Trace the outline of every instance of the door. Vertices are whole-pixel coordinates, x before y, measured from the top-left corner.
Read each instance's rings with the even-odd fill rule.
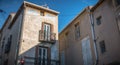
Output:
[[[39,56],[38,54],[39,60],[39,65],[48,65],[48,48],[46,47],[39,47]]]
[[[66,52],[62,51],[61,56],[61,65],[65,65],[65,53]]]
[[[92,63],[92,57],[91,53],[90,42],[89,37],[87,37],[83,39],[82,42],[82,51],[83,57],[84,65],[92,65],[93,61]]]
[[[46,40],[50,40],[50,24],[44,24],[44,39]]]

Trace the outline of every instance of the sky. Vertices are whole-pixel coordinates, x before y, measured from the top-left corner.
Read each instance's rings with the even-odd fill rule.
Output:
[[[97,0],[27,0],[25,1],[31,2],[38,5],[43,5],[47,4],[49,8],[57,11],[60,12],[58,19],[59,25],[58,24],[59,28],[58,31],[61,32],[66,26],[67,25],[71,22],[71,20],[85,8],[88,6],[93,6],[99,1]],[[25,0],[0,0],[0,27],[1,29],[6,19],[11,12],[17,12],[17,11],[23,2]]]

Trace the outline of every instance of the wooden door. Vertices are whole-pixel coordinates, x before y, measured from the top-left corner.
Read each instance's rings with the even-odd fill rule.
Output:
[[[90,42],[89,37],[87,37],[83,39],[82,42],[82,51],[83,57],[84,65],[92,65],[93,61],[92,63],[92,57],[91,53]]]

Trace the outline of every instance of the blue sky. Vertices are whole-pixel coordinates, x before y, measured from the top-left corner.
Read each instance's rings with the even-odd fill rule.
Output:
[[[71,20],[79,13],[86,7],[88,6],[92,6],[96,4],[98,0],[25,0],[33,3],[34,3],[38,5],[42,5],[46,4],[50,7],[49,8],[60,12],[59,17],[59,21],[58,19],[59,23],[59,32],[62,31],[65,26],[68,25]],[[0,0],[0,9],[1,9],[5,12],[1,13],[0,11],[0,28],[2,27],[6,19],[11,12],[16,12],[20,6],[22,4],[23,0]]]

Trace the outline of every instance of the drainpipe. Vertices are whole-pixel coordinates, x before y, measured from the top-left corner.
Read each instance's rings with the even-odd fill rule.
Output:
[[[94,65],[98,65],[98,54],[96,41],[95,31],[94,24],[94,20],[93,13],[89,7],[88,10],[90,19],[91,29],[93,41],[94,49],[95,55],[96,61],[95,59]]]

